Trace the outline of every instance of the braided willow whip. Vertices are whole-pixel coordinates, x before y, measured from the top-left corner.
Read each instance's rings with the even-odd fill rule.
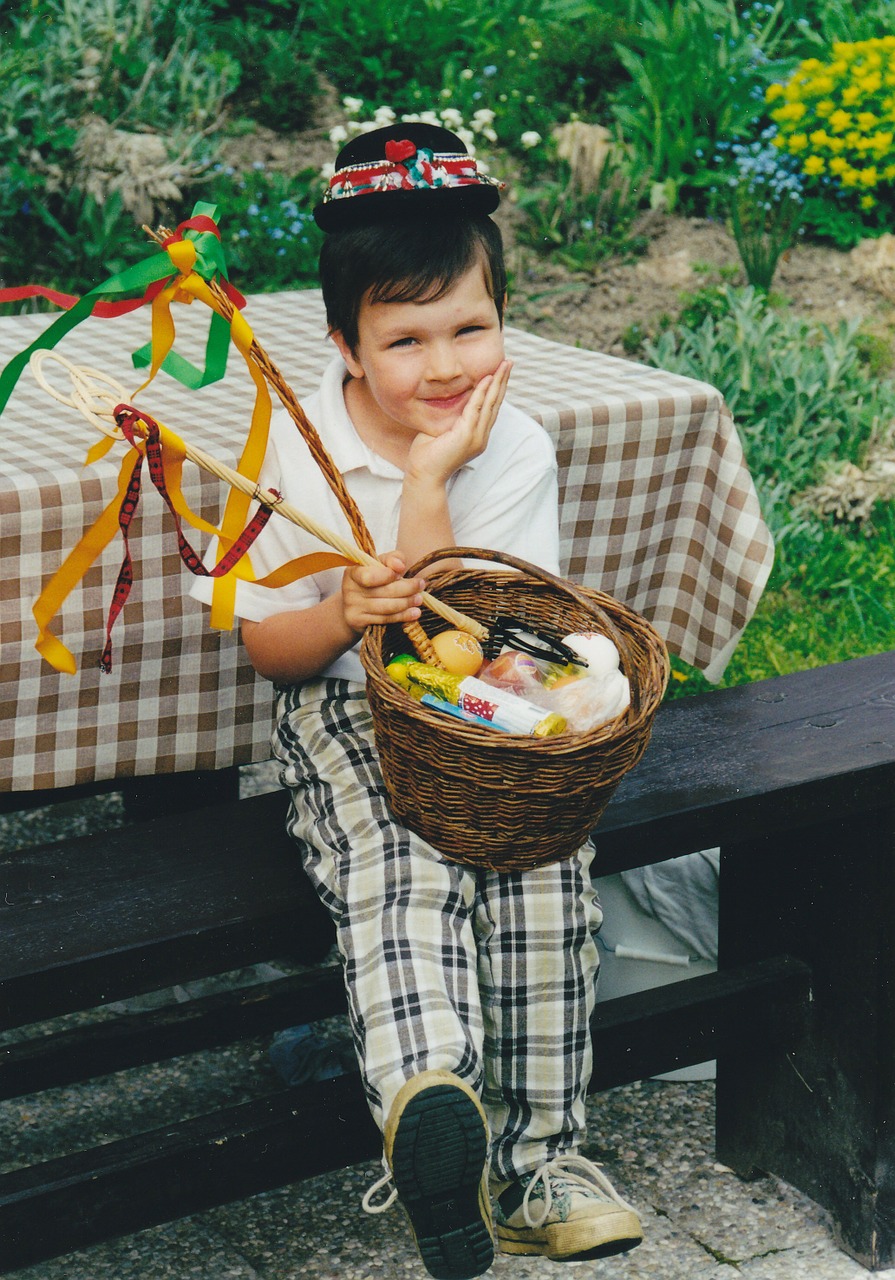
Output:
[[[78,367],[54,351],[40,350],[31,355],[30,363],[35,379],[44,390],[57,401],[78,410],[87,420],[109,438],[127,442],[115,422],[113,408],[127,401],[127,391],[107,374],[85,367]],[[283,517],[341,553],[355,564],[377,565],[381,563],[374,555],[321,525],[270,491],[262,488],[203,450],[183,442],[186,457],[195,464]],[[428,608],[457,628],[484,640],[488,638],[488,630],[479,623],[424,592],[423,599]],[[50,384],[43,371],[43,364],[52,360],[68,370],[72,386],[71,396],[64,395]],[[426,645],[431,650],[431,645],[422,629],[417,627]]]

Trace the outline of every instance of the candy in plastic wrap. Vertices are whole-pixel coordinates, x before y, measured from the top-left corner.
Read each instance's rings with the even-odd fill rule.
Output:
[[[422,687],[427,691],[512,733],[537,737],[553,736],[566,730],[566,722],[560,714],[546,713],[543,708],[512,693],[487,684],[476,677],[461,677],[420,662],[405,664],[399,676],[402,683],[406,679]],[[391,664],[388,670],[391,675]]]

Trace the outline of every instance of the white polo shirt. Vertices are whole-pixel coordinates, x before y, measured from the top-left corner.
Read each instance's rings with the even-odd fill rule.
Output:
[[[456,544],[509,552],[558,573],[558,497],[556,460],[552,444],[544,429],[526,414],[505,402],[499,413],[484,453],[464,464],[448,481],[449,506]],[[360,438],[347,412],[342,388],[349,372],[338,355],[327,367],[318,391],[302,403],[308,418],[314,424],[364,518],[379,554],[395,550],[404,472],[369,448]],[[281,410],[272,415],[269,442],[260,476],[261,487],[279,490],[287,502],[320,525],[354,541],[346,518],[287,411]],[[272,589],[238,580],[235,607],[237,617],[257,622],[276,613],[307,608],[340,590],[343,568],[336,568]],[[275,512],[249,552],[255,575],[261,577],[297,556],[330,548]],[[357,645],[333,662],[321,675],[365,681]],[[189,594],[207,604],[211,602],[212,580],[198,577]],[[214,542],[205,559],[212,564],[218,553]]]

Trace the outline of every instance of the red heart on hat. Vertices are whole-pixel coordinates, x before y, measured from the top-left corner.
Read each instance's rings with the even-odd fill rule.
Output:
[[[408,139],[401,140],[390,140],[385,143],[385,155],[387,160],[393,163],[400,163],[414,156],[417,150],[416,144]]]

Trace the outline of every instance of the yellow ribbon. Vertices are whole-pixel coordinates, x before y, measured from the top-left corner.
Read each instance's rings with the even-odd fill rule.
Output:
[[[49,623],[75,585],[116,534],[121,506],[143,448],[140,444],[127,452],[119,473],[117,493],[42,590],[32,609],[40,634],[35,648],[56,670],[73,675],[78,668],[70,651],[49,630]],[[214,311],[218,311],[217,300],[205,280],[195,272],[196,248],[192,240],[184,239],[166,244],[167,252],[179,275],[152,300],[150,370],[137,392],[144,390],[153,380],[173,346],[176,332],[170,305],[176,301],[189,303],[198,298]],[[180,437],[159,423],[165,484],[174,509],[191,527],[218,537],[223,555],[229,550],[247,523],[251,497],[231,487],[219,529],[191,510],[182,494],[182,469],[187,449]],[[229,630],[233,627],[237,578],[270,588],[286,585],[304,576],[354,562],[333,552],[314,552],[288,562],[261,579],[256,579],[247,554],[228,573],[214,580],[210,623],[214,629]],[[235,306],[229,322],[231,339],[244,358],[256,391],[250,427],[238,464],[239,473],[256,484],[267,447],[272,402],[264,377],[250,356],[254,335],[242,314]],[[89,449],[85,466],[105,456],[116,440],[107,436]]]

